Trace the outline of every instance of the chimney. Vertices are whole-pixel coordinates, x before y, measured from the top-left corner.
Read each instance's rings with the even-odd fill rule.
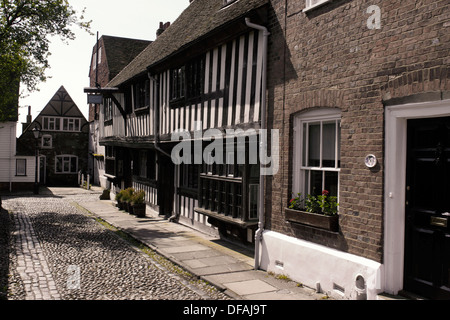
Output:
[[[28,124],[30,124],[32,121],[31,110],[31,106],[28,106],[28,114],[26,119]]]
[[[160,25],[156,32],[157,37],[163,33],[170,25],[170,22],[165,22],[167,23],[160,22]]]
[[[28,106],[28,115],[26,117],[26,123],[22,123],[22,134],[32,122],[31,110],[31,106]]]

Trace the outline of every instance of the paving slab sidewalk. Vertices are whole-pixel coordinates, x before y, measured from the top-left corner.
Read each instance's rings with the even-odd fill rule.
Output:
[[[202,233],[186,226],[172,222],[157,216],[150,215],[144,218],[138,218],[118,209],[111,200],[99,200],[88,202],[81,202],[77,204],[117,228],[129,234],[166,258],[177,264],[192,274],[216,286],[234,299],[251,300],[316,300],[323,299],[324,295],[291,281],[280,279],[262,270],[254,270],[254,261],[252,253],[242,248],[217,238]]]

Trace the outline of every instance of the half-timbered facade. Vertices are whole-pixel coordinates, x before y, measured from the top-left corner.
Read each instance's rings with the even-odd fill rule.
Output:
[[[33,154],[36,147],[39,149],[39,167],[38,180],[40,184],[52,186],[73,186],[78,185],[78,172],[85,174],[87,170],[88,152],[88,123],[86,119],[63,86],[62,85],[39,114],[34,121],[29,124],[18,139],[18,151],[25,154]],[[32,131],[35,128],[40,130],[40,136],[37,143]]]
[[[251,152],[258,154],[258,136],[260,127],[263,76],[264,36],[263,32],[248,25],[246,19],[255,23],[266,22],[267,1],[255,0],[238,1],[234,3],[208,0],[192,1],[179,18],[113,79],[106,88],[84,90],[93,93],[102,93],[104,101],[100,114],[100,143],[106,147],[105,164],[106,175],[117,188],[132,187],[145,190],[147,203],[160,214],[209,232],[222,234],[234,238],[238,238],[245,243],[254,243],[254,232],[258,224],[259,162],[250,156]],[[183,162],[175,164],[172,158],[172,152],[179,142],[191,141],[190,156],[182,154]],[[212,129],[216,129],[214,137],[209,135]],[[184,131],[184,138],[175,134]],[[211,147],[215,143],[220,149]]]
[[[151,41],[103,35],[97,41],[93,48],[91,62],[89,71],[90,87],[100,87],[105,86],[151,42]],[[89,120],[90,124],[89,147],[89,173],[92,179],[93,183],[106,188],[110,187],[106,177],[104,176],[105,170],[105,155],[106,151],[104,146],[100,146],[99,141],[99,108],[101,104],[94,100],[89,106]]]

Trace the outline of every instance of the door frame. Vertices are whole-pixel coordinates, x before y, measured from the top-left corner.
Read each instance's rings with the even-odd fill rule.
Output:
[[[385,170],[384,177],[385,181],[384,198],[385,205],[384,208],[384,289],[386,293],[396,294],[403,289],[404,265],[405,227],[405,199],[406,177],[407,137],[407,120],[412,119],[441,117],[450,116],[450,100],[437,100],[439,101],[424,102],[387,106],[385,110]]]

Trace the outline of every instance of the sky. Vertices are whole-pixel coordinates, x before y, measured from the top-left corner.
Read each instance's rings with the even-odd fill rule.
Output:
[[[88,110],[87,97],[83,90],[89,86],[89,70],[93,46],[95,46],[98,32],[100,37],[106,35],[148,40],[155,40],[158,27],[160,22],[173,22],[189,4],[189,0],[69,0],[70,4],[80,15],[84,7],[86,10],[84,16],[87,21],[92,20],[91,27],[91,35],[75,26],[72,28],[76,35],[76,39],[64,44],[59,37],[51,37],[50,54],[49,60],[50,68],[46,71],[46,75],[52,77],[45,82],[40,83],[39,90],[31,93],[24,92],[25,97],[21,98],[19,102],[19,114],[18,137],[21,133],[21,122],[25,122],[28,111],[27,106],[31,106],[31,113],[34,120],[60,87],[64,86],[73,100],[88,120]]]

